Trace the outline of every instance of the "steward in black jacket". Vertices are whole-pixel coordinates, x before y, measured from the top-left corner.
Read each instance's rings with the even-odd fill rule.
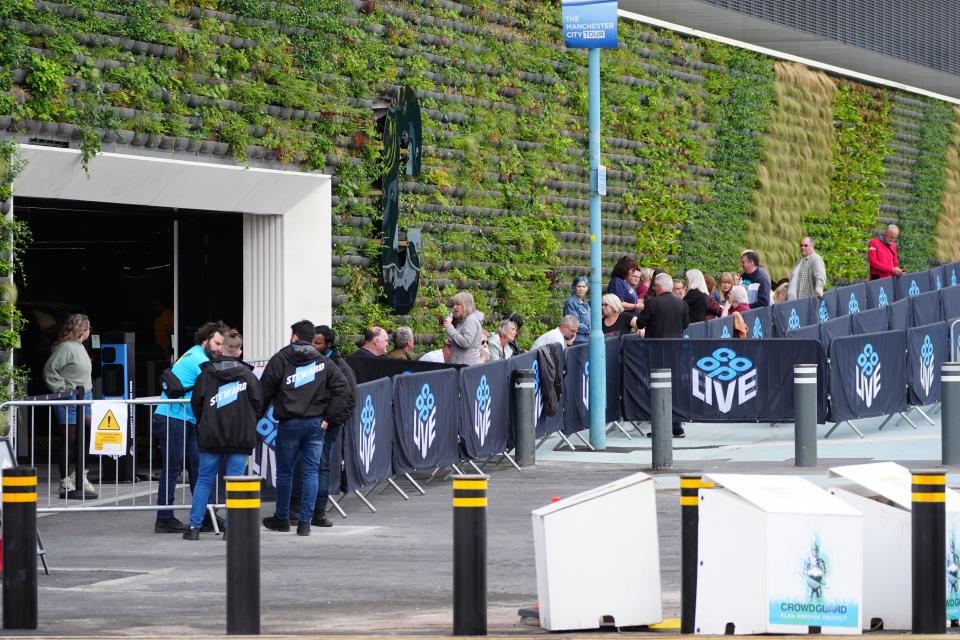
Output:
[[[201,450],[212,452],[249,453],[257,446],[257,424],[263,404],[263,396],[260,382],[253,373],[249,365],[232,356],[216,356],[201,366],[201,372],[196,380],[191,401],[193,412],[197,419],[198,443]]]
[[[350,393],[346,379],[337,366],[321,354],[308,342],[300,340],[284,347],[269,360],[261,377],[265,401],[262,412],[273,402],[275,419],[282,420],[297,417],[310,417],[321,416],[332,427],[339,427],[349,418],[355,403],[354,394]]]

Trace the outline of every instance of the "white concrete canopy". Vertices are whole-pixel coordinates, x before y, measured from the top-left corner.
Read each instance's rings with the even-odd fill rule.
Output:
[[[166,157],[102,152],[89,162],[89,175],[82,170],[80,150],[22,144],[19,151],[28,164],[14,182],[15,195],[20,196],[239,213],[244,213],[244,314],[245,354],[254,357],[267,356],[288,340],[290,323],[303,318],[329,324],[331,317],[331,179],[330,175],[199,162]],[[260,216],[277,216],[272,220],[253,220]]]

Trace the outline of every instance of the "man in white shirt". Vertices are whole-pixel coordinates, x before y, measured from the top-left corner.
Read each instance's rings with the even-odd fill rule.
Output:
[[[572,345],[576,337],[579,321],[574,315],[567,315],[562,318],[558,327],[543,334],[536,339],[531,349],[534,350],[552,343],[559,343],[564,348]]]
[[[426,362],[445,363],[449,363],[450,359],[451,345],[451,339],[445,339],[443,348],[431,351],[426,353],[419,358],[419,361]]]

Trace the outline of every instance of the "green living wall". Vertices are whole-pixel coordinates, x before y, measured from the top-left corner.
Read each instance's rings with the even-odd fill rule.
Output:
[[[468,288],[492,320],[512,310],[532,318],[520,340],[526,343],[557,319],[572,277],[588,272],[588,218],[586,53],[562,47],[559,1],[307,0],[290,5],[262,0],[207,0],[148,3],[122,0],[18,1],[0,5],[0,129],[6,137],[58,139],[83,148],[86,160],[103,148],[221,159],[257,166],[281,166],[334,174],[334,323],[343,335],[357,336],[366,325],[411,325],[428,343],[437,340],[436,315],[452,292]],[[772,58],[621,19],[620,48],[602,53],[604,162],[610,171],[603,207],[604,264],[608,269],[622,254],[636,255],[641,264],[676,271],[697,266],[710,273],[736,268],[740,250],[756,239],[779,271],[789,268],[803,225],[819,230],[832,278],[857,276],[857,245],[886,220],[904,218],[904,254],[916,269],[933,257],[933,239],[945,189],[952,112],[942,104],[842,81],[835,96],[820,96],[807,71],[777,72]],[[385,90],[403,84],[419,91],[425,138],[423,175],[403,183],[401,227],[423,229],[423,271],[418,305],[408,317],[397,317],[381,303],[379,276],[380,148],[372,106]],[[830,158],[814,208],[772,206],[781,195],[797,203],[786,181],[823,161],[783,164],[789,158]],[[813,111],[822,124],[814,141],[792,119]]]

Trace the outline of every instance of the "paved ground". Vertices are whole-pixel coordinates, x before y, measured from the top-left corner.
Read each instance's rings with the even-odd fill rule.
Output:
[[[344,501],[349,517],[306,538],[262,530],[262,626],[264,634],[447,634],[451,631],[452,533],[451,485],[447,480],[427,485],[427,495],[404,501],[390,489],[370,497],[379,511],[371,513],[353,496]],[[198,635],[223,633],[225,616],[225,544],[212,534],[204,534],[199,542],[184,541],[177,535],[152,534],[152,513],[48,514],[40,518],[40,530],[48,550],[51,576],[40,576],[40,630],[46,635]],[[656,476],[664,616],[677,617],[679,596],[678,471],[802,474],[824,484],[830,465],[896,458],[909,466],[934,466],[939,456],[939,424],[914,430],[906,424],[877,434],[878,421],[863,421],[864,441],[846,428],[820,445],[821,463],[815,468],[798,469],[792,465],[792,425],[687,425],[688,438],[675,441],[676,469]],[[550,502],[551,496],[568,496],[649,467],[649,439],[610,434],[607,453],[553,450],[558,441],[546,442],[539,451],[537,467],[518,473],[506,464],[490,470],[489,547],[489,619],[491,634],[527,634],[539,630],[521,624],[516,610],[536,602],[536,582],[530,510]],[[589,562],[590,545],[630,545],[630,540],[588,540],[570,552]]]

